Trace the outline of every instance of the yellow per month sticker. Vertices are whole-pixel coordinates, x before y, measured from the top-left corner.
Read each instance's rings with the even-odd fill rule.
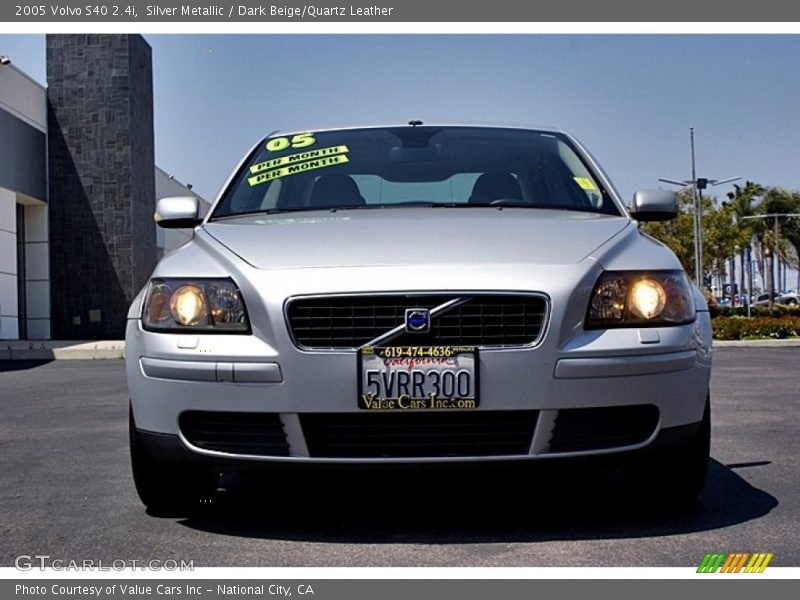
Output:
[[[587,191],[592,191],[596,190],[596,189],[591,179],[582,177],[575,176],[573,178],[580,188]]]
[[[251,174],[256,174],[278,167],[308,160],[322,158],[328,156],[346,153],[350,150],[346,145],[341,145],[317,149],[273,159],[252,165],[250,169]]]
[[[272,180],[313,170],[337,165],[349,162],[347,156],[343,154],[340,154],[307,161],[265,171],[248,179],[249,186],[255,186]]]

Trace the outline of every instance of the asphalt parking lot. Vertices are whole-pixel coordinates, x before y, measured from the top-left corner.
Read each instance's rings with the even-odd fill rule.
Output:
[[[129,471],[127,443],[127,397],[123,361],[0,362],[0,566],[13,566],[16,555],[46,554],[65,560],[193,560],[196,566],[689,566],[698,564],[707,551],[774,552],[773,566],[800,566],[800,478],[796,475],[800,441],[799,348],[724,348],[716,351],[712,391],[712,461],[709,479],[696,507],[688,511],[656,510],[622,501],[613,473],[566,482],[526,473],[502,477],[429,475],[322,477],[309,481],[231,476],[217,504],[194,516],[155,517],[147,514],[135,494]]]

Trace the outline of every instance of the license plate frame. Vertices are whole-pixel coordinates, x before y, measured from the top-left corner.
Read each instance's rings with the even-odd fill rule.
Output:
[[[474,346],[368,346],[357,349],[358,408],[367,411],[403,411],[458,410],[474,410],[480,406],[480,397],[478,348]],[[392,396],[378,396],[382,389],[386,393],[387,383],[390,391],[398,391]],[[419,392],[428,390],[431,394],[419,396]],[[414,373],[422,373],[423,381]],[[441,394],[432,393],[437,388]],[[411,393],[401,394],[404,389]],[[439,373],[438,378],[430,372]]]

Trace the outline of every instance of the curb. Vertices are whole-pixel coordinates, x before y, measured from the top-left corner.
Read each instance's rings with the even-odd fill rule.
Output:
[[[743,340],[713,341],[713,348],[728,347],[784,348],[788,347],[792,348],[796,347],[800,348],[800,339],[777,339],[773,340]]]
[[[0,360],[111,360],[124,358],[124,341],[117,341],[22,341],[0,342]]]

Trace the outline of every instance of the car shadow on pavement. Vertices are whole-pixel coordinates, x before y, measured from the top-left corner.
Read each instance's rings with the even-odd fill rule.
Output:
[[[53,361],[53,359],[38,359],[34,360],[0,360],[0,372],[9,372],[34,369],[49,363]]]
[[[777,506],[777,498],[752,486],[731,469],[711,459],[708,479],[696,505],[690,508],[655,506],[631,499],[618,472],[576,472],[567,477],[538,469],[478,473],[437,471],[426,472],[318,474],[294,480],[283,477],[232,476],[222,480],[227,490],[217,494],[207,508],[179,521],[184,527],[231,536],[269,539],[337,543],[419,543],[434,544],[520,542],[651,537],[717,529],[759,518]]]

